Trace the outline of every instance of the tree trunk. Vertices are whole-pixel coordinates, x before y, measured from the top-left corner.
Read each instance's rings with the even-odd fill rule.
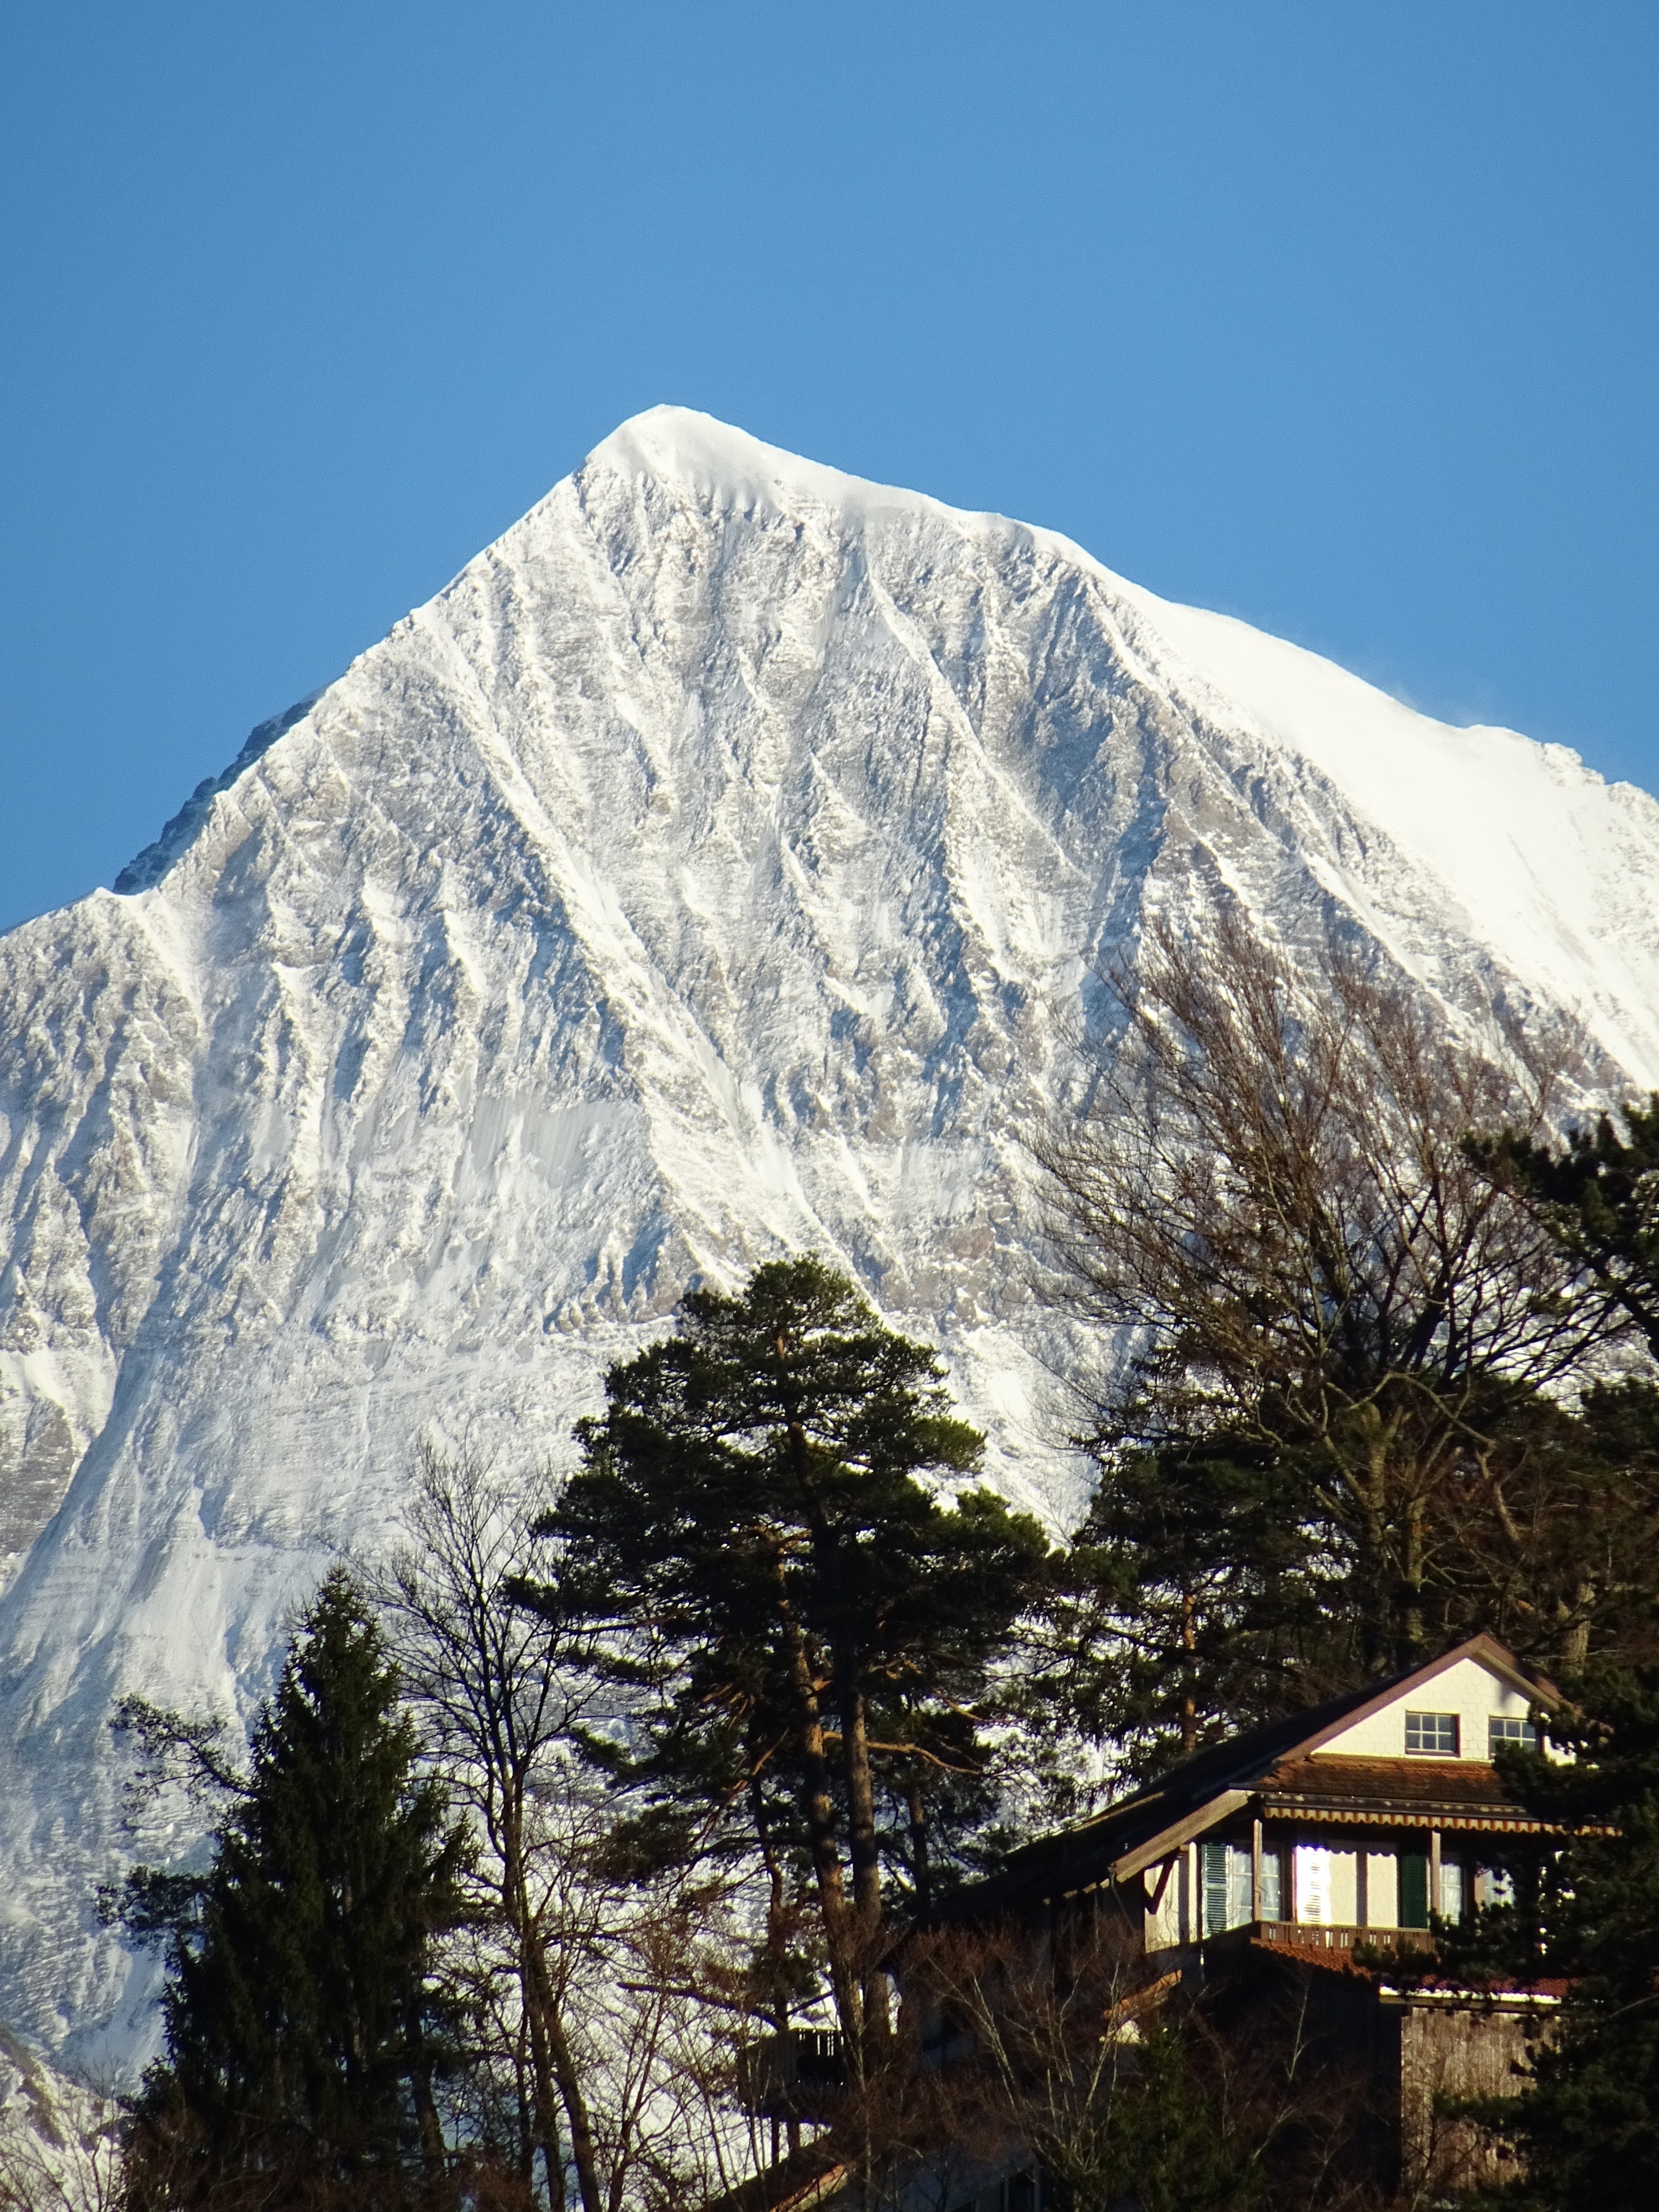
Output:
[[[518,1933],[524,1995],[530,2020],[538,2124],[550,2189],[561,2206],[565,2200],[562,2154],[556,2115],[562,2101],[572,2135],[571,2150],[583,2212],[604,2212],[604,2198],[598,2173],[596,2148],[580,2076],[568,2045],[547,1963],[544,1941],[527,1915]]]
[[[931,1908],[928,1843],[925,1802],[920,1784],[913,1780],[908,1789],[908,1804],[912,1861],[912,1874],[918,1917],[925,1920]]]
[[[878,2035],[888,2028],[884,1979],[878,1972],[876,1958],[882,1923],[882,1899],[866,1699],[855,1680],[848,1684],[840,1700],[844,1778],[849,1811],[849,1842],[854,1887],[854,1913],[859,1947],[858,1971],[863,1990],[865,2022]],[[851,1674],[854,1662],[844,1660],[837,1670]]]
[[[1424,1499],[1413,1497],[1407,1508],[1399,1616],[1397,1662],[1402,1670],[1420,1663],[1426,1638],[1424,1610],[1426,1543]]]
[[[563,2154],[557,2115],[561,2101],[570,2125],[572,2152],[584,2212],[604,2212],[592,2128],[580,2077],[568,2050],[547,1963],[545,1942],[530,1906],[522,1832],[516,1808],[509,1807],[503,1821],[503,1863],[505,1900],[520,1964],[520,1984],[529,2026],[536,2127],[555,2212],[562,2212],[566,2201]]]
[[[775,1555],[775,1603],[783,1635],[787,1670],[795,1704],[803,1768],[806,1783],[805,1807],[810,1847],[830,1962],[832,1991],[842,2030],[854,2047],[861,2041],[863,2018],[861,1992],[851,1952],[848,1911],[834,1826],[834,1812],[822,1714],[803,1632],[789,1602],[781,1551]]]
[[[605,2212],[605,2200],[598,2178],[596,2149],[585,2097],[556,2003],[553,2002],[544,1958],[538,1948],[536,1953],[539,1981],[544,1992],[546,2032],[553,2072],[561,2089],[571,2129],[572,2150],[584,2212]]]
[[[864,2026],[863,1988],[853,1951],[854,1942],[834,1825],[834,1813],[821,1708],[801,1627],[789,1601],[781,1551],[774,1555],[775,1606],[784,1633],[788,1670],[796,1705],[806,1785],[805,1814],[837,2014],[851,2049],[861,2050]],[[804,1427],[792,1417],[786,1426],[791,1464],[815,1539],[822,1540],[823,1526],[811,1482],[811,1454]],[[781,1362],[787,1362],[788,1341],[781,1334],[775,1346]]]
[[[1577,1613],[1563,1644],[1563,1662],[1567,1670],[1577,1673],[1583,1669],[1589,1659],[1591,1610],[1595,1598],[1595,1586],[1592,1582],[1580,1580],[1576,1591]]]

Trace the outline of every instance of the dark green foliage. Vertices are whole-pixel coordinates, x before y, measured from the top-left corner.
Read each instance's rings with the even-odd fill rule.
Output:
[[[1584,1291],[1634,1322],[1659,1357],[1659,1092],[1654,1092],[1644,1107],[1630,1102],[1619,1109],[1622,1136],[1609,1115],[1600,1115],[1593,1126],[1572,1130],[1559,1148],[1510,1130],[1497,1139],[1476,1139],[1469,1148],[1475,1159],[1534,1207],[1577,1271]]]
[[[1124,1747],[1131,1771],[1146,1775],[1203,1742],[1349,1688],[1376,1671],[1371,1636],[1373,1557],[1340,1466],[1328,1453],[1220,1432],[1183,1443],[1170,1437],[1158,1449],[1101,1449],[1097,1491],[1075,1540],[1048,1618],[1050,1647],[1032,1692],[1087,1735]],[[1468,1392],[1459,1434],[1443,1445],[1434,1498],[1423,1516],[1413,1604],[1433,1647],[1443,1649],[1480,1630],[1496,1634],[1527,1659],[1553,1669],[1581,1666],[1591,1650],[1634,1662],[1653,1655],[1659,1578],[1659,1392],[1645,1382],[1592,1386],[1576,1413],[1541,1393],[1493,1376]]]
[[[443,2160],[434,2086],[453,2064],[452,2025],[429,1978],[434,1939],[458,1923],[466,1848],[436,1787],[415,1777],[415,1741],[377,1626],[348,1576],[336,1570],[307,1608],[272,1701],[254,1732],[251,1777],[218,1832],[214,1865],[191,1897],[175,1897],[164,2011],[167,2057],[149,2075],[133,2119],[130,2160],[136,2204],[237,2202],[239,2189],[279,2202],[399,2204],[441,2201]],[[130,1886],[131,1925],[154,1930],[168,1901],[162,1888],[142,1875]]]
[[[1352,1632],[1345,1634],[1340,1590],[1305,1470],[1288,1454],[1270,1454],[1242,1442],[1229,1451],[1219,1438],[1212,1448],[1121,1453],[1104,1462],[1092,1504],[1065,1561],[1046,1615],[1045,1655],[1026,1685],[1033,1716],[1061,1714],[1087,1738],[1118,1747],[1131,1774],[1147,1776],[1211,1740],[1322,1696],[1352,1678],[1358,1660]]]
[[[772,1874],[777,1927],[803,1893],[812,1895],[844,2026],[859,2033],[884,1910],[883,1878],[921,1889],[979,1811],[986,1758],[977,1714],[991,1664],[1005,1651],[1048,1552],[1039,1528],[976,1487],[942,1504],[932,1484],[958,1485],[978,1472],[982,1439],[951,1414],[933,1353],[882,1327],[846,1279],[807,1258],[760,1267],[739,1298],[700,1291],[684,1300],[677,1334],[610,1372],[606,1414],[580,1425],[584,1467],[566,1488],[552,1529],[566,1548],[559,1603],[579,1600],[612,1627],[611,1664],[642,1701],[630,1747],[592,1747],[647,1801],[648,1814],[630,1832],[635,1847],[674,1853],[720,1840],[762,1855]]]
[[[1524,1656],[1553,1668],[1577,1673],[1593,1658],[1628,1667],[1659,1655],[1659,1390],[1649,1380],[1632,1379],[1619,1383],[1595,1382],[1584,1389],[1575,1413],[1552,1401],[1517,1392],[1494,1451],[1469,1482],[1462,1541],[1469,1560],[1458,1582],[1463,1618],[1484,1606],[1482,1621]]]
[[[1550,1984],[1565,1996],[1532,2049],[1533,2082],[1518,2099],[1476,2109],[1486,2124],[1519,2154],[1524,2169],[1510,2197],[1545,2212],[1635,2212],[1659,2202],[1659,1669],[1624,1674],[1601,1668],[1580,1685],[1582,1711],[1549,1718],[1552,1741],[1573,1754],[1570,1764],[1515,1748],[1500,1750],[1499,1763],[1522,1802],[1567,1839],[1519,1844],[1510,1851],[1516,1902],[1479,1915],[1472,1925],[1440,1930],[1440,1972],[1477,1986]]]

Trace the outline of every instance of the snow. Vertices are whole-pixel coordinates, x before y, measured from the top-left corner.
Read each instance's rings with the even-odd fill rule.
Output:
[[[1561,1002],[1581,1002],[1608,1048],[1626,1065],[1651,1071],[1653,1040],[1643,1016],[1659,994],[1650,942],[1640,930],[1638,853],[1659,831],[1659,805],[1632,785],[1608,787],[1567,747],[1540,744],[1504,728],[1454,728],[1417,713],[1326,660],[1227,617],[1175,605],[1120,584],[1192,672],[1214,710],[1326,776],[1356,812],[1383,832],[1403,856],[1443,884],[1465,935]]]
[[[337,1549],[372,1550],[394,1523],[416,1437],[470,1430],[511,1464],[566,1463],[571,1419],[599,1401],[603,1367],[659,1329],[694,1278],[729,1281],[780,1250],[815,1248],[851,1269],[897,1324],[939,1341],[1002,1489],[1061,1526],[1081,1497],[1059,1384],[1079,1345],[1032,1291],[1030,1129],[1079,1095],[1071,1048],[1092,969],[1157,909],[1199,929],[1223,884],[1291,946],[1334,925],[1377,939],[1455,1013],[1477,985],[1522,1012],[1579,1011],[1610,1085],[1659,1079],[1659,809],[1551,747],[1431,723],[1310,654],[1138,590],[1054,534],[850,479],[678,409],[640,416],[311,703],[263,729],[108,892],[0,938],[0,1540],[16,1566],[0,1607],[0,2025],[75,2066],[132,2066],[154,2039],[153,1975],[94,1923],[92,1894],[131,1852],[185,1850],[188,1835],[126,1835],[106,1720],[122,1692],[246,1717],[268,1685],[289,1608]]]

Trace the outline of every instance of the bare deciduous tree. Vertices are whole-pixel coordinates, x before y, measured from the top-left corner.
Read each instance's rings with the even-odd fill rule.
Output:
[[[1298,1464],[1309,1511],[1333,1533],[1353,1604],[1364,1668],[1413,1662],[1428,1640],[1431,1589],[1462,1571],[1458,1533],[1475,1502],[1502,1517],[1506,1426],[1525,1394],[1557,1386],[1621,1325],[1607,1302],[1572,1291],[1562,1256],[1534,1219],[1468,1153],[1470,1132],[1543,1129],[1558,1106],[1569,1040],[1525,1036],[1493,1013],[1480,1034],[1459,1034],[1405,983],[1379,979],[1340,951],[1291,964],[1228,907],[1201,939],[1155,925],[1139,958],[1111,975],[1126,1018],[1085,1115],[1037,1146],[1050,1186],[1053,1239],[1088,1314],[1134,1336],[1133,1355],[1097,1391],[1091,1443],[1102,1459],[1219,1438]]]
[[[567,2142],[584,2212],[605,2212],[587,2097],[566,2022],[568,1979],[597,1908],[571,1881],[584,1839],[576,1798],[559,1769],[588,1693],[580,1638],[550,1613],[532,1614],[512,1601],[511,1586],[528,1565],[530,1526],[550,1502],[542,1485],[507,1486],[475,1450],[448,1455],[428,1444],[421,1449],[415,1495],[405,1517],[412,1541],[397,1553],[380,1590],[406,1695],[419,1714],[428,1747],[460,1801],[471,1806],[484,1849],[480,1865],[498,1929],[507,1936],[507,1961],[526,2077],[526,2163],[540,2154],[554,2203],[564,2202]],[[483,1959],[472,1962],[475,1992],[486,1997],[491,1978]],[[557,1848],[549,1830],[549,1796],[556,1801]]]
[[[447,1961],[467,2000],[480,2046],[464,2133],[505,2159],[528,2198],[538,2160],[550,2203],[563,2207],[572,2182],[583,2212],[641,2212],[699,2201],[757,2170],[766,2149],[737,2100],[732,2045],[751,2015],[750,1902],[727,1873],[686,1864],[647,1878],[614,1861],[615,1808],[574,1747],[579,1734],[607,1724],[580,1623],[561,1615],[547,1541],[531,1538],[552,1502],[544,1481],[507,1480],[475,1451],[422,1451],[404,1546],[379,1580],[379,1592],[406,1695],[420,1717],[427,1748],[478,1831],[483,1909]],[[514,1599],[533,1569],[537,1610]]]
[[[1312,2033],[1306,1989],[1291,1982],[1273,1998],[1257,1990],[1237,2017],[1226,1984],[1197,1996],[1177,1974],[1154,1972],[1129,1923],[1091,1898],[1060,1929],[954,1928],[913,1939],[906,1952],[908,2057],[895,2067],[885,2113],[862,2132],[885,2149],[872,2203],[953,2208],[993,2179],[1024,2178],[1029,2203],[1060,2205],[1068,2212],[1107,2212],[1129,2203],[1146,2212],[1217,2212],[1272,2201],[1283,2208],[1356,2208],[1384,2201],[1389,2130],[1375,2083]]]
[[[119,2137],[121,2106],[114,2094],[49,2077],[2,2031],[0,2046],[18,2087],[0,2110],[0,2212],[118,2212],[125,2198]]]

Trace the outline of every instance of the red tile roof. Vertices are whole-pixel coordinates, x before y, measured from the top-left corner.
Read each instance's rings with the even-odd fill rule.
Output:
[[[1510,1798],[1496,1768],[1482,1761],[1323,1755],[1291,1758],[1280,1762],[1259,1784],[1265,1814],[1316,1816],[1338,1822],[1381,1826],[1421,1823],[1442,1827],[1536,1832],[1542,1825]]]

